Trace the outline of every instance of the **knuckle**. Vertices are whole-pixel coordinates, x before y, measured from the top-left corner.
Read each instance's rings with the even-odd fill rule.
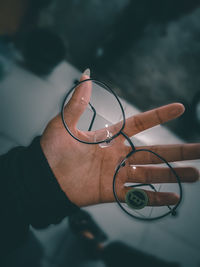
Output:
[[[140,131],[143,131],[144,130],[144,126],[142,120],[138,117],[140,116],[136,116],[132,119],[134,119],[134,123],[136,128]]]

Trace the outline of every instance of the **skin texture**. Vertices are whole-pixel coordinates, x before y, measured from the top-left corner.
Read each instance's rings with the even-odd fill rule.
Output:
[[[112,187],[113,176],[116,167],[122,158],[126,156],[131,151],[129,147],[125,146],[123,136],[118,136],[110,147],[101,148],[99,145],[90,145],[81,143],[77,141],[68,134],[62,123],[60,114],[49,122],[41,138],[41,146],[52,170],[61,188],[72,202],[81,207],[95,204],[115,201],[113,194]],[[151,163],[155,164],[159,163],[159,160],[155,161],[155,157],[137,155],[129,158],[125,167],[120,170],[116,185],[118,198],[124,202],[126,192],[131,189],[124,186],[126,182],[149,183],[159,183],[176,182],[170,174],[168,168],[162,168],[154,166],[145,166]],[[184,111],[184,106],[179,103],[174,103],[130,117],[126,121],[124,132],[130,137],[144,130],[176,118],[180,116]],[[76,129],[76,125],[81,115],[87,106],[90,99],[91,91],[91,87],[88,82],[88,85],[81,85],[77,88],[68,104],[65,108],[65,116],[70,129],[81,139],[89,139],[96,133],[92,132],[82,132]],[[200,144],[181,144],[177,145],[160,145],[148,147],[136,147],[137,149],[146,148],[156,152],[170,162],[200,158]],[[149,206],[174,205],[178,200],[178,196],[173,193],[156,192],[146,191],[149,198]],[[193,182],[199,179],[199,171],[191,167],[183,167],[175,169],[180,176],[183,182]],[[89,79],[88,75],[82,75],[81,80]],[[141,164],[135,169],[131,166],[136,164]]]

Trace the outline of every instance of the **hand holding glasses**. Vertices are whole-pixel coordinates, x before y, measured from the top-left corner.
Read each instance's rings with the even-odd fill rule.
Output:
[[[171,104],[146,112],[136,115],[126,119],[123,107],[118,97],[110,87],[83,74],[81,81],[68,92],[62,104],[61,117],[59,115],[50,122],[41,139],[41,145],[48,160],[61,187],[72,202],[79,206],[84,206],[101,203],[116,201],[123,211],[132,217],[144,220],[154,220],[170,214],[174,215],[182,199],[182,191],[181,182],[193,182],[198,179],[199,173],[194,167],[172,167],[171,162],[200,158],[199,144],[160,145],[154,146],[135,147],[133,141],[129,138],[142,131],[180,116],[184,110],[183,105],[177,103]],[[106,113],[106,119],[102,115]]]

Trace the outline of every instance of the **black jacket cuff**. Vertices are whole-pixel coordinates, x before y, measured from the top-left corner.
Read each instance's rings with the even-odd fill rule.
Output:
[[[22,153],[22,157],[21,161],[23,173],[22,178],[22,183],[24,188],[22,196],[23,198],[22,200],[25,206],[25,209],[27,213],[28,219],[32,226],[37,227],[44,227],[50,224],[54,224],[59,222],[66,216],[75,212],[80,209],[70,201],[65,194],[61,189],[53,173],[41,148],[40,143],[40,137],[36,137],[33,141],[31,145],[25,149],[24,153]]]

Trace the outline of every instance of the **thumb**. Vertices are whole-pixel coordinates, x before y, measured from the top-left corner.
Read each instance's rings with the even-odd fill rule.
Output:
[[[64,111],[65,120],[67,124],[70,128],[75,128],[81,116],[87,107],[89,103],[91,95],[92,89],[92,83],[91,81],[87,81],[80,84],[76,87],[73,93],[71,98],[67,104]],[[90,78],[90,70],[86,69],[81,76],[80,81],[83,81]]]

